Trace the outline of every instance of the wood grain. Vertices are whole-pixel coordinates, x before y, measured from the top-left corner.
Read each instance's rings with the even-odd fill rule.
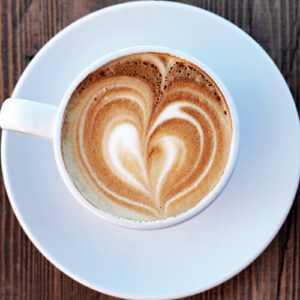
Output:
[[[40,48],[56,33],[67,25],[80,17],[98,9],[117,3],[126,1],[107,1],[88,0],[84,1],[62,0],[1,0],[0,5],[0,43],[1,47],[0,66],[0,96],[1,102],[10,95],[21,73]],[[40,254],[26,236],[17,221],[8,201],[3,182],[1,183],[0,218],[0,299],[115,299],[91,290],[74,281],[59,271]],[[222,16],[236,24],[250,34],[271,56],[283,74],[289,85],[299,112],[300,100],[300,51],[299,47],[300,35],[300,0],[199,0],[197,1],[180,1],[207,9]],[[245,270],[227,282],[211,290],[187,299],[290,299],[300,299],[300,198],[298,193],[291,211],[284,225],[274,240],[261,256]]]

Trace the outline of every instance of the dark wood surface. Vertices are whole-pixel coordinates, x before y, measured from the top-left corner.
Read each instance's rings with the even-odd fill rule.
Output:
[[[10,95],[21,73],[40,48],[56,33],[75,20],[95,10],[117,3],[127,1],[89,0],[0,0],[0,42],[1,46],[0,67],[0,96],[1,102]],[[9,203],[3,181],[1,185],[0,216],[0,299],[115,299],[94,291],[81,285],[59,271],[40,254],[27,237],[18,223]],[[236,24],[250,34],[271,56],[283,74],[289,85],[299,112],[300,92],[300,0],[201,0],[197,1],[180,1],[207,9],[222,16]],[[259,258],[246,269],[229,281],[211,290],[186,299],[300,299],[300,198],[298,193],[291,211],[284,225],[274,240]]]

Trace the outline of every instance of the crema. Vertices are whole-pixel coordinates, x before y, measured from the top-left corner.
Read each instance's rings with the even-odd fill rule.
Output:
[[[226,167],[231,147],[232,133],[232,125],[230,113],[225,99],[214,81],[200,68],[189,62],[165,53],[139,53],[116,59],[106,64],[87,76],[79,85],[70,98],[64,114],[61,138],[62,152],[66,168],[74,184],[82,195],[91,203],[99,209],[119,217],[139,221],[152,221],[176,216],[192,208],[204,198],[219,181]]]

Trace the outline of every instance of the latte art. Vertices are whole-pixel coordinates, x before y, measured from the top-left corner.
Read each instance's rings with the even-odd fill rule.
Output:
[[[72,95],[65,111],[62,132],[62,150],[65,166],[78,190],[88,201],[101,210],[120,217],[141,221],[159,220],[178,215],[193,207],[211,191],[220,179],[226,166],[231,146],[232,130],[231,118],[225,99],[212,79],[200,68],[188,62],[173,56],[161,53],[140,53],[119,58],[103,66],[91,74],[80,84]]]

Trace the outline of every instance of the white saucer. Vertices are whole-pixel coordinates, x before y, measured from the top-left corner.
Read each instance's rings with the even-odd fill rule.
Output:
[[[300,153],[299,122],[293,99],[283,78],[274,64],[261,47],[246,34],[231,23],[209,12],[190,6],[167,2],[137,2],[115,6],[95,12],[67,27],[47,44],[31,62],[16,86],[13,96],[26,98],[47,103],[58,104],[67,86],[84,67],[102,55],[117,49],[135,45],[153,44],[175,48],[195,56],[213,69],[222,79],[232,94],[240,117],[241,133],[240,156],[234,175],[224,192],[209,208],[193,219],[175,227],[153,231],[138,231],[120,228],[102,221],[86,209],[70,195],[59,176],[56,166],[51,142],[4,131],[2,138],[2,163],[5,182],[11,203],[20,223],[34,244],[54,265],[74,279],[96,290],[116,296],[130,298],[172,298],[185,296],[203,291],[221,283],[238,273],[255,259],[273,239],[287,216],[295,195],[299,177]]]

